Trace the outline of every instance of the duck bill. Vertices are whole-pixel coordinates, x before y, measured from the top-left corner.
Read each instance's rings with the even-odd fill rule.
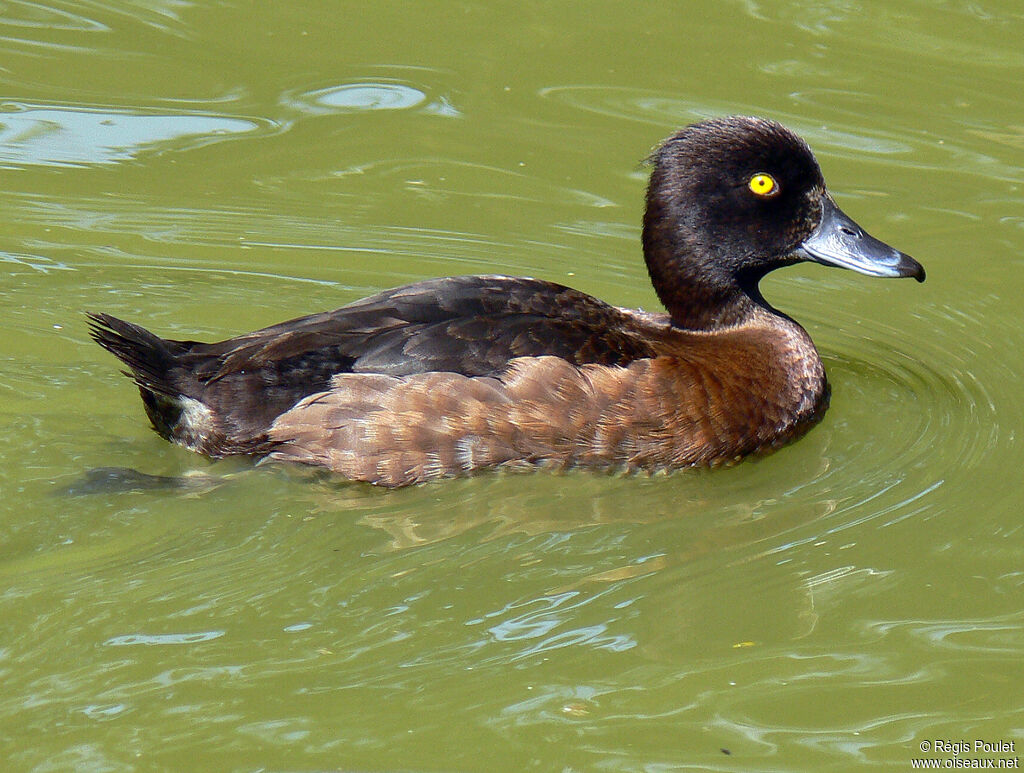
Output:
[[[868,275],[882,277],[912,277],[923,283],[925,279],[925,269],[916,260],[868,234],[839,208],[827,193],[822,199],[823,212],[821,221],[815,230],[794,252],[797,257],[822,264],[850,269]]]

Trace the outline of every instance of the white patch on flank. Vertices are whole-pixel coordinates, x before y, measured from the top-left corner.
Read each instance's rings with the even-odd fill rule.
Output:
[[[472,471],[478,466],[477,461],[477,450],[480,444],[480,439],[475,436],[466,436],[456,439],[455,446],[456,459],[463,471]]]
[[[208,437],[213,428],[214,420],[212,411],[202,402],[184,395],[177,396],[181,406],[181,413],[177,425],[178,434],[182,445],[192,450],[200,450],[204,438]]]

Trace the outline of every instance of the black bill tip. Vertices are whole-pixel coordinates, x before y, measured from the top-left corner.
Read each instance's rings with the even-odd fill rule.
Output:
[[[818,226],[796,251],[798,257],[823,264],[850,269],[870,276],[887,277],[911,277],[922,283],[926,277],[925,269],[918,261],[870,235],[839,208],[827,193],[822,200],[822,217]]]

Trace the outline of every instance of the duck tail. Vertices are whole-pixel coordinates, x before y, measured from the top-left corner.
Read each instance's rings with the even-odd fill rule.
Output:
[[[111,353],[127,366],[123,373],[134,380],[139,387],[146,411],[156,432],[167,439],[180,442],[182,412],[189,402],[194,402],[182,387],[179,358],[187,349],[182,343],[163,339],[141,327],[104,313],[87,313],[91,337],[102,347]]]
[[[145,329],[107,314],[106,313],[86,313],[90,327],[90,334],[94,341],[115,356],[129,368],[122,372],[133,379],[141,388],[159,394],[171,397],[179,395],[181,390],[172,383],[171,373],[176,364],[174,342],[164,340]]]

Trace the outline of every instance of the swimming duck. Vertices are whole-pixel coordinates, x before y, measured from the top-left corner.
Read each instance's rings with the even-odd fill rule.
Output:
[[[487,275],[434,279],[392,289],[332,311],[296,319],[217,343],[168,340],[107,314],[89,314],[92,338],[127,365],[155,430],[167,439],[213,458],[240,454],[324,466],[348,478],[393,487],[505,465],[526,464],[655,471],[694,466],[718,466],[773,449],[803,434],[824,415],[830,393],[822,362],[809,336],[798,323],[772,308],[759,292],[759,281],[773,269],[806,260],[875,276],[926,278],[920,263],[867,234],[834,204],[812,152],[802,140],[775,121],[728,116],[688,126],[665,140],[652,154],[642,238],[649,277],[667,313],[650,313],[616,307],[563,285],[537,279]]]

